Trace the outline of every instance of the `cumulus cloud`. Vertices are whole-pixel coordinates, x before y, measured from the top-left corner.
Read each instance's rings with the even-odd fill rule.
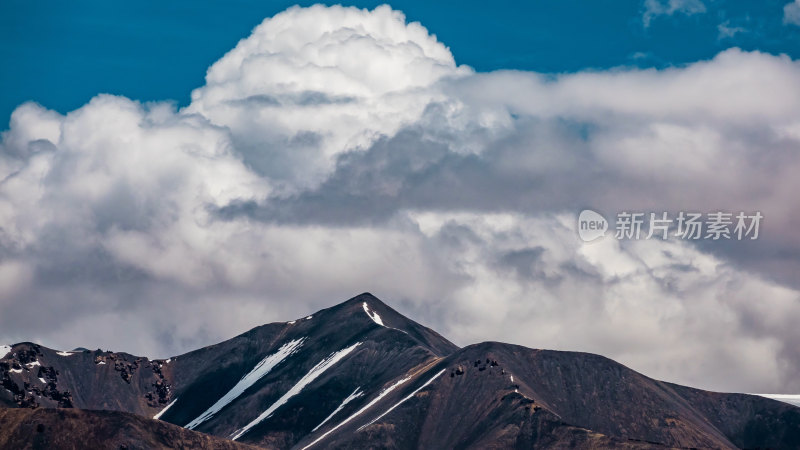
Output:
[[[264,322],[292,319],[368,290],[463,345],[492,338],[537,347],[592,351],[615,358],[652,376],[714,389],[775,392],[800,389],[799,286],[795,276],[800,267],[800,213],[794,208],[800,152],[800,65],[787,57],[730,49],[709,60],[671,69],[595,71],[552,76],[516,71],[480,73],[456,64],[448,49],[420,25],[385,6],[372,10],[318,6],[291,9],[266,20],[209,69],[205,85],[193,91],[191,105],[178,110],[170,103],[144,104],[105,94],[64,116],[31,103],[19,106],[0,142],[0,341],[36,340],[53,347],[100,346],[163,357],[226,338]],[[574,230],[577,213],[587,206],[611,216],[620,211],[761,211],[765,217],[759,241],[697,244],[677,240],[581,243]]]
[[[649,26],[654,18],[661,15],[671,16],[677,13],[688,15],[700,14],[706,12],[706,6],[702,0],[645,0],[644,5],[643,22],[645,27]]]
[[[186,111],[197,113],[232,131],[245,162],[261,174],[282,182],[281,186],[287,190],[317,184],[329,171],[336,155],[351,150],[368,147],[377,136],[395,133],[399,127],[414,122],[437,93],[431,88],[438,80],[468,75],[472,70],[466,67],[457,67],[451,53],[418,23],[406,24],[403,14],[384,5],[372,11],[317,5],[307,9],[294,7],[264,22],[208,70],[206,85],[192,92],[192,102]]]
[[[790,24],[800,26],[800,0],[796,0],[793,2],[789,3],[784,6],[783,11],[784,12],[783,21],[784,24]]]

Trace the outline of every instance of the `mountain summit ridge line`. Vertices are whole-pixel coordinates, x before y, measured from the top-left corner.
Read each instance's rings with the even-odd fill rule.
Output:
[[[225,439],[236,434],[237,442],[267,448],[528,448],[574,447],[579,448],[653,448],[676,447],[715,448],[797,448],[800,444],[800,408],[754,395],[709,392],[651,379],[603,356],[587,353],[532,349],[514,344],[487,341],[460,348],[439,334],[403,316],[370,293],[364,293],[295,321],[264,324],[220,343],[163,360],[106,351],[59,352],[31,343],[14,344],[0,359],[0,406],[7,408],[64,408],[117,411],[152,418]],[[0,448],[19,430],[10,413],[0,417]],[[100,420],[90,416],[76,416],[73,420]]]

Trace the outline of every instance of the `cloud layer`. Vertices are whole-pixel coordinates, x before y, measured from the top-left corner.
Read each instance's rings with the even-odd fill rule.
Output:
[[[143,104],[104,94],[65,116],[30,103],[18,107],[0,145],[0,341],[36,340],[53,347],[100,346],[163,357],[225,338],[261,323],[294,318],[368,290],[462,344],[493,338],[536,347],[590,351],[605,354],[651,376],[721,390],[773,392],[799,390],[800,250],[800,210],[795,207],[800,159],[800,65],[787,57],[730,49],[709,60],[662,71],[622,69],[551,76],[514,70],[480,74],[456,63],[448,49],[418,23],[407,23],[399,11],[316,6],[290,9],[265,21],[208,70],[205,85],[193,91],[191,105],[177,111],[171,103]],[[575,232],[576,213],[588,206],[611,216],[620,211],[760,211],[766,216],[759,241],[695,244],[676,240],[582,244]]]

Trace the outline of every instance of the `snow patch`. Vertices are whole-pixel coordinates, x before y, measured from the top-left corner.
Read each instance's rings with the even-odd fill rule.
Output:
[[[32,368],[37,366],[41,366],[41,365],[37,359],[36,361],[29,363],[28,363],[25,365],[29,368]]]
[[[305,450],[314,445],[323,439],[328,435],[349,422],[363,413],[396,388],[410,379],[409,377],[399,380],[387,388],[382,391],[372,400],[366,405],[357,411],[349,417],[331,429],[326,432],[309,444],[305,446],[302,450]]]
[[[10,353],[12,347],[9,345],[0,345],[0,358],[4,358],[9,353]]]
[[[172,360],[172,358],[167,359],[164,363],[167,364],[171,362]]]
[[[779,401],[800,407],[800,395],[784,394],[751,394]]]
[[[306,317],[305,316],[305,320],[309,320],[313,318],[312,317],[314,316],[310,315]]]
[[[271,416],[278,408],[284,404],[291,398],[301,392],[304,388],[327,370],[353,351],[362,342],[357,342],[351,346],[331,354],[316,365],[305,375],[288,391],[272,405],[255,419],[241,429],[236,431],[231,437],[235,441],[253,427]]]
[[[10,369],[10,372],[15,373],[21,373],[22,371],[22,369]]]
[[[40,377],[37,379],[44,384],[47,384],[47,382],[44,378]]]
[[[514,379],[513,375],[510,375],[510,381],[513,382],[514,382]]]
[[[162,416],[169,408],[175,404],[178,399],[179,398],[175,398],[173,401],[168,404],[168,405],[155,415],[154,414],[153,419],[159,420]]]
[[[357,387],[349,396],[345,398],[341,404],[326,418],[318,425],[311,431],[314,432],[318,429],[333,417],[340,411],[350,402],[356,398],[363,396],[363,392],[360,392],[360,387]]]
[[[385,326],[381,318],[377,312],[371,312],[366,302],[363,302],[362,306],[366,314],[377,324],[383,326]]]
[[[105,365],[106,363],[105,361],[101,361],[95,364],[99,365]]]
[[[298,351],[302,346],[306,338],[302,338],[297,340],[293,340],[282,345],[275,353],[268,356],[263,359],[248,373],[241,378],[238,383],[234,386],[221,398],[199,416],[187,424],[184,428],[193,429],[202,423],[208,420],[226,406],[241,395],[261,378],[266,375],[276,366],[285,359]]]
[[[296,323],[296,321],[290,321],[286,323],[292,325]]]
[[[446,371],[446,368],[440,371],[432,377],[426,382],[422,385],[416,389],[410,394],[399,401],[382,414],[363,426],[359,427],[357,431],[360,431],[364,428],[372,424],[388,414],[397,407],[415,395],[421,390],[427,386]]]
[[[61,351],[57,351],[56,353],[61,356],[63,356],[65,357],[73,355],[76,352],[69,352]]]

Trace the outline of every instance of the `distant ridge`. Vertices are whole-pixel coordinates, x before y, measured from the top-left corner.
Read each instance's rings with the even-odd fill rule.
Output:
[[[605,357],[586,353],[540,350],[491,341],[460,348],[432,330],[410,320],[367,292],[334,306],[299,319],[260,326],[226,341],[165,360],[153,360],[124,353],[81,349],[63,353],[31,343],[14,344],[0,360],[0,406],[34,410],[3,410],[0,419],[11,425],[0,427],[0,442],[20,443],[22,420],[62,427],[51,419],[57,410],[64,429],[79,430],[89,421],[119,421],[142,435],[143,443],[164,434],[166,439],[203,440],[206,433],[233,445],[243,443],[268,448],[386,448],[409,449],[452,448],[800,448],[800,407],[754,395],[713,393],[651,379]],[[78,410],[110,410],[130,414],[90,412]],[[168,428],[166,422],[193,430]],[[29,444],[39,439],[32,433]]]

